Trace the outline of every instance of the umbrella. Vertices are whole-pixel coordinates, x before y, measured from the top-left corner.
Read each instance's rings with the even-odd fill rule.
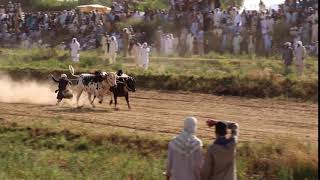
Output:
[[[99,13],[110,13],[111,9],[112,8],[104,6],[97,4],[94,4],[90,5],[85,5],[77,6],[77,7],[81,12],[88,13],[93,11],[97,11]]]

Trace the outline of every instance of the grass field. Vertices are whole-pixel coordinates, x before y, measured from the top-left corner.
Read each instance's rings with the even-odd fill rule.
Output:
[[[131,114],[131,120],[128,124],[129,130],[122,131],[112,125],[123,122],[115,119],[108,121],[104,118],[110,110],[89,110],[85,114],[75,111],[47,111],[49,117],[38,115],[47,109],[56,107],[37,106],[29,104],[11,104],[1,103],[0,126],[0,179],[113,179],[117,180],[128,179],[163,179],[162,173],[165,169],[167,143],[171,138],[152,132],[148,134],[138,133],[133,127],[142,126],[135,118],[142,119],[137,115],[133,116],[134,111],[121,111],[123,115]],[[75,64],[70,61],[68,52],[49,49],[16,50],[10,49],[0,49],[0,71],[9,73],[13,77],[31,78],[45,80],[49,73],[57,74],[63,72],[68,72],[68,65],[72,64],[77,72],[91,72],[97,69],[102,69],[106,71],[114,71],[121,68],[127,73],[136,77],[138,87],[160,90],[183,90],[228,95],[263,97],[278,97],[283,99],[292,98],[296,100],[307,100],[316,101],[318,97],[318,60],[309,57],[306,62],[305,74],[298,78],[294,71],[287,75],[283,75],[281,61],[278,56],[269,58],[212,54],[200,58],[196,56],[184,58],[173,56],[169,58],[151,56],[151,68],[147,72],[135,67],[132,59],[119,58],[117,64],[111,65],[103,61],[98,51],[81,52],[80,64]],[[301,139],[282,137],[270,139],[264,137],[263,142],[253,141],[241,141],[237,150],[237,172],[240,180],[257,179],[276,179],[285,180],[318,179],[318,144],[307,140],[308,134],[301,133]],[[193,98],[186,99],[195,105],[199,103],[207,103],[207,109],[210,104],[216,112],[209,114],[221,116],[227,112],[232,115],[229,110],[235,110],[238,115],[230,116],[243,126],[242,139],[252,130],[263,136],[271,130],[279,132],[275,127],[282,126],[289,130],[298,126],[302,126],[311,132],[315,132],[314,111],[315,107],[314,103],[297,104],[296,109],[285,105],[284,101],[272,101],[259,105],[258,100],[252,100],[255,108],[251,107],[249,102],[243,102],[244,99],[219,99],[225,103],[218,112],[216,103],[220,101],[215,97],[212,101],[205,95],[201,95],[209,101],[197,102]],[[144,97],[135,101],[142,101],[135,106],[137,113],[139,109],[149,110],[159,106],[157,118],[166,117],[172,117],[170,113],[161,107],[168,103],[175,104],[167,100],[162,103],[149,104]],[[195,112],[187,102],[179,99],[188,96],[180,94],[178,102],[183,103],[175,108],[185,107],[185,111],[180,111],[173,109],[174,115],[180,117],[178,113]],[[93,119],[88,118],[95,130],[92,134],[84,133],[84,123],[81,118],[74,121],[69,120],[90,115]],[[267,120],[260,117],[254,120],[264,123],[267,127],[257,127],[251,124],[252,120],[247,116],[258,112],[262,116],[266,116]],[[308,122],[297,122],[289,118],[291,114],[304,116]],[[286,121],[278,122],[279,117],[270,115],[277,111],[277,106],[284,117]],[[99,120],[109,124],[108,131],[101,133],[103,128],[99,126]],[[173,130],[178,127],[178,121],[173,117],[171,126],[175,125]],[[175,99],[176,94],[161,94],[167,98]],[[155,119],[141,118],[156,126]],[[82,130],[76,133],[75,122],[80,124],[78,128]],[[295,112],[286,116],[287,108]],[[207,138],[204,143],[206,148],[210,142]],[[159,92],[149,92],[151,97],[155,93],[160,96]],[[99,129],[100,134],[94,134]],[[181,106],[186,103],[189,107]],[[274,122],[278,126],[271,126]],[[155,127],[147,125],[149,129]],[[198,131],[204,132],[204,129]]]
[[[68,65],[72,64],[75,68],[77,72],[92,72],[98,69],[102,69],[106,71],[115,71],[121,68],[127,73],[136,77],[139,87],[154,89],[177,90],[210,93],[221,95],[228,95],[258,97],[279,97],[285,99],[292,98],[302,100],[318,101],[318,61],[314,58],[307,58],[304,73],[301,77],[296,77],[295,68],[292,66],[292,72],[287,75],[283,75],[283,70],[282,61],[277,56],[267,58],[241,55],[236,57],[228,54],[222,55],[212,53],[200,58],[196,56],[183,58],[174,56],[170,57],[158,57],[152,56],[150,59],[150,68],[146,71],[135,67],[133,60],[129,58],[125,59],[120,57],[117,64],[110,65],[102,60],[102,53],[98,51],[90,51],[82,52],[79,65],[71,62],[67,51],[60,51],[53,49],[43,49],[23,50],[1,49],[0,58],[0,70],[17,72],[25,70],[41,71],[44,80],[50,72],[68,72]]]
[[[166,146],[168,139],[164,139],[157,135],[148,137],[131,134],[120,133],[114,134],[107,134],[104,136],[91,136],[72,133],[66,130],[60,131],[54,131],[46,126],[40,127],[28,128],[18,127],[17,124],[1,121],[0,128],[0,179],[112,179],[116,180],[129,179],[144,179],[148,180],[157,179],[163,179],[162,172],[165,170]],[[314,145],[306,143],[300,143],[292,139],[280,139],[276,142],[267,141],[263,144],[253,142],[241,143],[238,148],[237,155],[237,163],[238,177],[240,180],[255,179],[281,179],[285,180],[296,179],[307,179],[309,180],[318,179],[318,165],[317,152]],[[205,142],[205,150],[207,147],[208,142]]]

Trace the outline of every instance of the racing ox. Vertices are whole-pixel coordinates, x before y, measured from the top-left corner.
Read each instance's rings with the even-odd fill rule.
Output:
[[[103,99],[105,95],[111,94],[110,89],[116,88],[117,84],[116,79],[117,81],[116,74],[117,73],[109,72],[102,72],[98,74],[93,74],[83,73],[79,75],[75,75],[74,72],[74,68],[70,65],[69,64],[69,69],[72,76],[77,77],[76,93],[77,93],[76,99],[77,101],[77,107],[78,105],[79,99],[83,91],[87,92],[89,101],[93,108],[94,107],[95,107],[93,103],[96,97],[99,99],[99,103],[102,103]],[[93,94],[94,98],[92,100],[92,96]]]

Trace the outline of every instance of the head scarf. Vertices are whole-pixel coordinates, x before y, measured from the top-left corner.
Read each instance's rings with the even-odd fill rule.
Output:
[[[178,152],[179,153],[185,156],[189,156],[194,152],[200,148],[202,147],[202,141],[195,136],[197,125],[197,119],[193,117],[189,117],[185,119],[183,131],[176,137],[172,140],[172,148]]]
[[[78,39],[74,38],[72,40],[71,47],[74,48],[80,48],[80,43],[76,40]]]
[[[67,77],[67,75],[65,74],[61,74],[61,78],[64,79],[68,78]]]
[[[142,46],[144,47],[142,48],[147,48],[148,46],[149,45],[145,42],[145,44],[144,42]]]
[[[301,41],[297,41],[297,45],[303,46],[302,42]]]

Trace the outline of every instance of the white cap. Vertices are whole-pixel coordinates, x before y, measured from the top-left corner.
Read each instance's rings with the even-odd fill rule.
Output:
[[[67,75],[65,74],[61,74],[61,78],[67,78]]]

